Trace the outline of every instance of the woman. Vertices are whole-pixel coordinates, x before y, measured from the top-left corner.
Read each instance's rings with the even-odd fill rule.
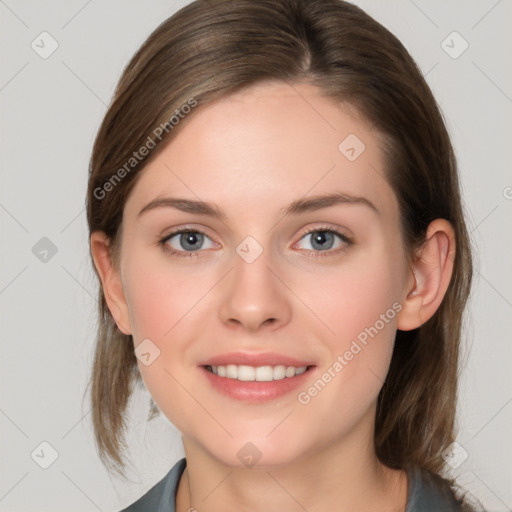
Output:
[[[185,455],[155,487],[125,510],[304,510],[371,511],[470,510],[444,473],[444,455],[455,440],[454,426],[461,319],[472,281],[471,252],[461,204],[455,157],[439,108],[417,66],[400,42],[386,29],[354,5],[338,0],[287,0],[255,2],[238,0],[191,3],[157,27],[126,67],[96,140],[91,161],[88,200],[91,253],[100,282],[100,322],[91,385],[96,441],[105,464],[122,473],[124,414],[134,383],[143,381],[157,407],[182,433]]]

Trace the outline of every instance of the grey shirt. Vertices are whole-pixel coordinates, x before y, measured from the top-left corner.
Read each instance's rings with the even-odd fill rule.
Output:
[[[438,478],[417,468],[408,473],[409,480],[408,485],[408,495],[406,512],[456,512],[461,510],[459,502],[454,497],[449,488],[441,484]],[[182,458],[172,468],[167,475],[138,500],[120,512],[176,512],[175,505],[176,495],[179,481],[186,466],[186,459]]]

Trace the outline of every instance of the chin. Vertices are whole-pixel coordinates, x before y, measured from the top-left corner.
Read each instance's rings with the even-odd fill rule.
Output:
[[[242,468],[268,470],[276,470],[290,465],[304,457],[304,443],[294,440],[288,435],[286,443],[276,437],[276,439],[271,440],[263,435],[259,436],[239,436],[222,443],[216,443],[212,446],[205,445],[204,449],[209,452],[212,456],[227,466],[235,468]]]

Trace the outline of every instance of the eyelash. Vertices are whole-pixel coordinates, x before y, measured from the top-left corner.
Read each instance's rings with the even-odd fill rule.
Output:
[[[310,233],[325,232],[338,236],[345,245],[344,247],[333,250],[322,251],[305,249],[303,250],[312,254],[306,257],[315,258],[330,256],[344,251],[354,244],[353,240],[342,233],[332,228],[325,226],[320,226],[308,230],[301,234],[299,240],[300,240]],[[201,230],[185,227],[168,234],[157,243],[162,246],[163,250],[171,255],[186,258],[198,257],[201,250],[195,251],[179,251],[170,247],[167,243],[170,239],[177,235],[185,233],[196,233],[201,234],[209,238],[207,234]]]

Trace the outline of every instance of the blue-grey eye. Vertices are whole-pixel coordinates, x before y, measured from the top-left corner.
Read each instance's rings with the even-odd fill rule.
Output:
[[[301,247],[304,249],[319,251],[330,250],[328,249],[337,248],[343,242],[339,241],[337,247],[334,247],[337,238],[341,240],[341,236],[334,232],[325,230],[317,230],[308,233],[303,236],[301,240],[305,240],[310,239],[309,247]]]
[[[201,250],[199,249],[211,248],[213,245],[207,236],[202,233],[195,231],[183,231],[174,234],[169,237],[166,242],[168,244],[174,249],[178,251],[188,251],[186,252]],[[205,248],[203,245],[206,240],[210,241],[210,246]]]

